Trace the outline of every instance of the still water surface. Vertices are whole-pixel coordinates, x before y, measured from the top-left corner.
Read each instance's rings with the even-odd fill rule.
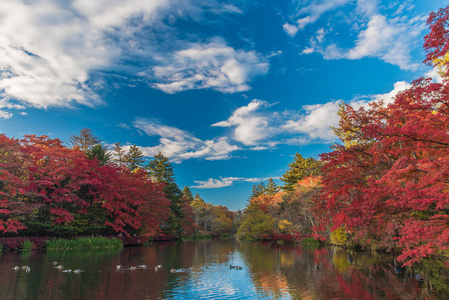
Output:
[[[445,298],[444,294],[435,295],[427,288],[419,274],[413,274],[398,265],[392,256],[373,253],[352,251],[330,247],[310,249],[299,246],[280,246],[258,243],[242,243],[232,240],[202,240],[191,242],[174,242],[156,243],[147,247],[130,247],[117,251],[73,252],[58,252],[48,253],[35,251],[30,254],[10,253],[0,255],[0,299],[202,299],[431,299]],[[65,269],[83,269],[80,274],[65,272],[54,267],[53,261],[63,265]],[[15,272],[14,267],[27,265],[31,268],[29,273],[21,269]],[[229,266],[242,266],[241,271]],[[162,265],[161,269],[155,270],[156,265]]]

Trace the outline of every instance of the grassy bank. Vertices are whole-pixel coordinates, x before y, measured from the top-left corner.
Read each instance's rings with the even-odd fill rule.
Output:
[[[46,246],[46,250],[52,251],[57,250],[57,251],[70,250],[79,250],[102,249],[118,249],[123,248],[123,242],[120,240],[115,238],[95,237],[81,237],[74,239],[56,239],[48,240]]]

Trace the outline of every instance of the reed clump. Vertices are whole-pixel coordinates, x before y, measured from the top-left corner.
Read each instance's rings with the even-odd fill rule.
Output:
[[[47,241],[46,249],[51,251],[52,250],[56,250],[60,251],[67,250],[80,250],[103,249],[118,249],[123,248],[123,242],[120,240],[115,238],[97,237],[81,237],[74,239],[53,239]]]

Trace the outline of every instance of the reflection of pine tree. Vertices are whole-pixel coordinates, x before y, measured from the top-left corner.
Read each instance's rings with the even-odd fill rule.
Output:
[[[91,147],[101,142],[94,134],[93,136],[92,130],[87,128],[84,128],[80,130],[80,134],[78,135],[71,135],[70,138],[70,142],[73,146],[77,146],[81,151],[85,152]]]
[[[147,168],[148,168],[150,177],[155,179],[159,182],[166,183],[163,190],[166,196],[170,201],[170,207],[172,214],[168,220],[165,227],[161,229],[163,229],[166,233],[170,233],[178,235],[182,234],[182,229],[180,225],[180,220],[184,218],[184,214],[182,210],[182,193],[175,181],[175,178],[173,168],[168,158],[164,157],[162,153],[159,153],[153,157],[155,158],[149,162]]]
[[[131,146],[128,152],[124,157],[126,162],[128,166],[131,171],[136,169],[142,167],[144,161],[142,152],[136,145],[132,145],[134,146]]]
[[[315,175],[320,175],[321,173],[322,164],[320,161],[313,158],[309,158],[305,159],[300,153],[296,153],[294,160],[289,166],[289,170],[281,176],[281,180],[285,183],[283,189],[286,191],[292,191],[297,183],[301,180],[308,176]]]

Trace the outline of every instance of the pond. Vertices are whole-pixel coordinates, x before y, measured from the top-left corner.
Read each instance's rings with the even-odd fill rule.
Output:
[[[282,246],[260,243],[243,243],[231,239],[227,240],[204,240],[188,242],[173,242],[155,243],[147,247],[127,247],[122,250],[81,252],[56,252],[6,253],[0,256],[0,299],[423,299],[444,298],[444,294],[437,295],[423,279],[423,275],[410,269],[401,268],[392,256],[380,253],[360,252],[332,247],[313,249],[296,246]],[[29,272],[23,270],[21,266],[29,266]],[[63,265],[65,269],[56,269],[57,265]],[[14,270],[14,266],[19,266],[20,270]],[[78,268],[83,271],[75,273]]]

